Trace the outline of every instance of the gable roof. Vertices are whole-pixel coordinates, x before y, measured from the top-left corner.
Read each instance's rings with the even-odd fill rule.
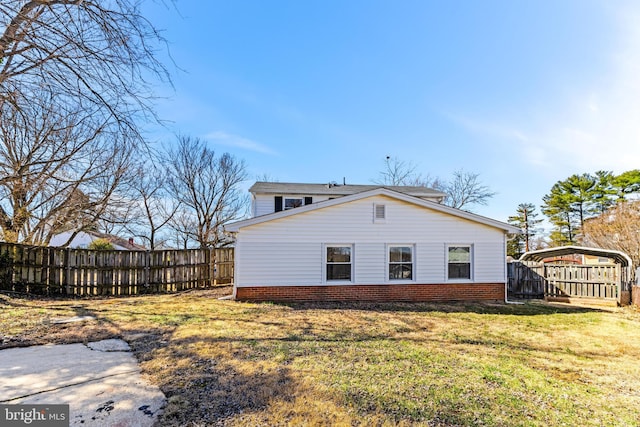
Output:
[[[78,231],[74,237],[74,239],[79,237],[83,234],[89,236],[92,240],[99,239],[103,239],[109,242],[113,245],[122,248],[123,250],[140,251],[147,250],[144,246],[133,243],[126,239],[116,236],[91,230],[84,230],[82,231]],[[59,233],[53,236],[50,245],[54,246],[61,245],[66,242],[74,231],[64,231],[66,232]],[[69,243],[70,245],[73,241],[73,239]]]
[[[254,194],[287,194],[312,195],[345,196],[372,190],[378,188],[386,188],[401,193],[407,194],[416,197],[426,197],[439,198],[443,199],[447,194],[424,186],[396,186],[374,185],[356,185],[346,184],[342,185],[333,183],[327,184],[284,183],[274,182],[257,182],[248,190]]]
[[[521,233],[520,229],[509,224],[468,212],[446,206],[439,203],[423,199],[392,190],[393,189],[382,187],[376,187],[373,189],[333,199],[332,199],[306,205],[293,209],[285,210],[248,219],[234,222],[224,226],[226,232],[238,232],[241,228],[308,212],[363,199],[374,196],[386,196],[397,200],[404,201],[425,208],[451,215],[460,218],[499,229],[507,233],[517,234]]]

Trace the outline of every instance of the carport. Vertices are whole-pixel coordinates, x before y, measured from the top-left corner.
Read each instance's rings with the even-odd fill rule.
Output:
[[[589,302],[602,302],[626,305],[630,303],[632,274],[632,260],[628,255],[620,251],[597,248],[580,247],[571,245],[527,252],[520,257],[518,266],[513,267],[514,277],[510,278],[510,284],[515,292],[524,286],[530,289],[537,289],[539,294],[543,294],[545,299],[559,301],[574,302],[578,301]],[[612,264],[596,264],[590,265],[558,263],[544,263],[542,260],[575,254],[580,255],[589,255],[613,260]],[[518,277],[527,277],[528,283],[519,283]],[[519,269],[529,270],[524,273],[516,271]]]

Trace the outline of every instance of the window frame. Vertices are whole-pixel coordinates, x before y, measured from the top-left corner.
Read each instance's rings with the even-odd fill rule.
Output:
[[[354,244],[335,244],[323,244],[323,282],[336,284],[343,283],[354,283],[354,277],[355,273],[354,264],[354,259],[355,255]],[[350,279],[329,279],[328,269],[329,265],[345,265],[350,264]],[[328,248],[349,248],[350,252],[349,262],[329,262],[328,257]]]
[[[474,279],[474,245],[466,243],[460,243],[458,244],[446,244],[445,248],[446,256],[445,264],[446,278],[447,282],[472,282]],[[451,278],[449,268],[452,263],[450,260],[450,249],[459,247],[464,247],[469,249],[469,261],[463,263],[459,262],[455,262],[452,264],[469,264],[469,277],[459,278],[461,277]]]
[[[386,244],[386,280],[389,282],[416,282],[416,244],[397,244]],[[410,248],[411,262],[391,262],[391,248]],[[411,265],[411,278],[391,278],[391,265]]]

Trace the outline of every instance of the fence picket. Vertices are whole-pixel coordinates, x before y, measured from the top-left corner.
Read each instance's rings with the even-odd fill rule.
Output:
[[[627,285],[623,279],[621,282],[621,265],[579,265],[545,264],[529,261],[524,262],[509,262],[508,267],[508,289],[510,296],[518,298],[540,298],[544,297],[561,298],[594,298],[614,300],[619,298],[619,289],[625,292]]]
[[[233,248],[147,251],[99,251],[84,249],[75,249],[32,246],[0,242],[0,254],[8,254],[10,261],[8,266],[0,265],[0,290],[45,294],[63,294],[77,296],[106,295],[132,295],[146,293],[165,293],[232,283],[233,279]]]

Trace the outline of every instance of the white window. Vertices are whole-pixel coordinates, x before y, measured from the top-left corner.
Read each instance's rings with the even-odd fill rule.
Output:
[[[353,251],[351,245],[326,245],[326,281],[351,281],[353,269],[352,258]]]
[[[284,201],[284,209],[286,210],[296,208],[303,206],[303,199],[301,198],[285,198]]]
[[[447,248],[447,258],[448,272],[447,276],[449,280],[470,280],[472,275],[472,245],[449,245]]]
[[[388,276],[389,280],[413,280],[414,276],[413,251],[413,245],[390,245],[388,248]]]

